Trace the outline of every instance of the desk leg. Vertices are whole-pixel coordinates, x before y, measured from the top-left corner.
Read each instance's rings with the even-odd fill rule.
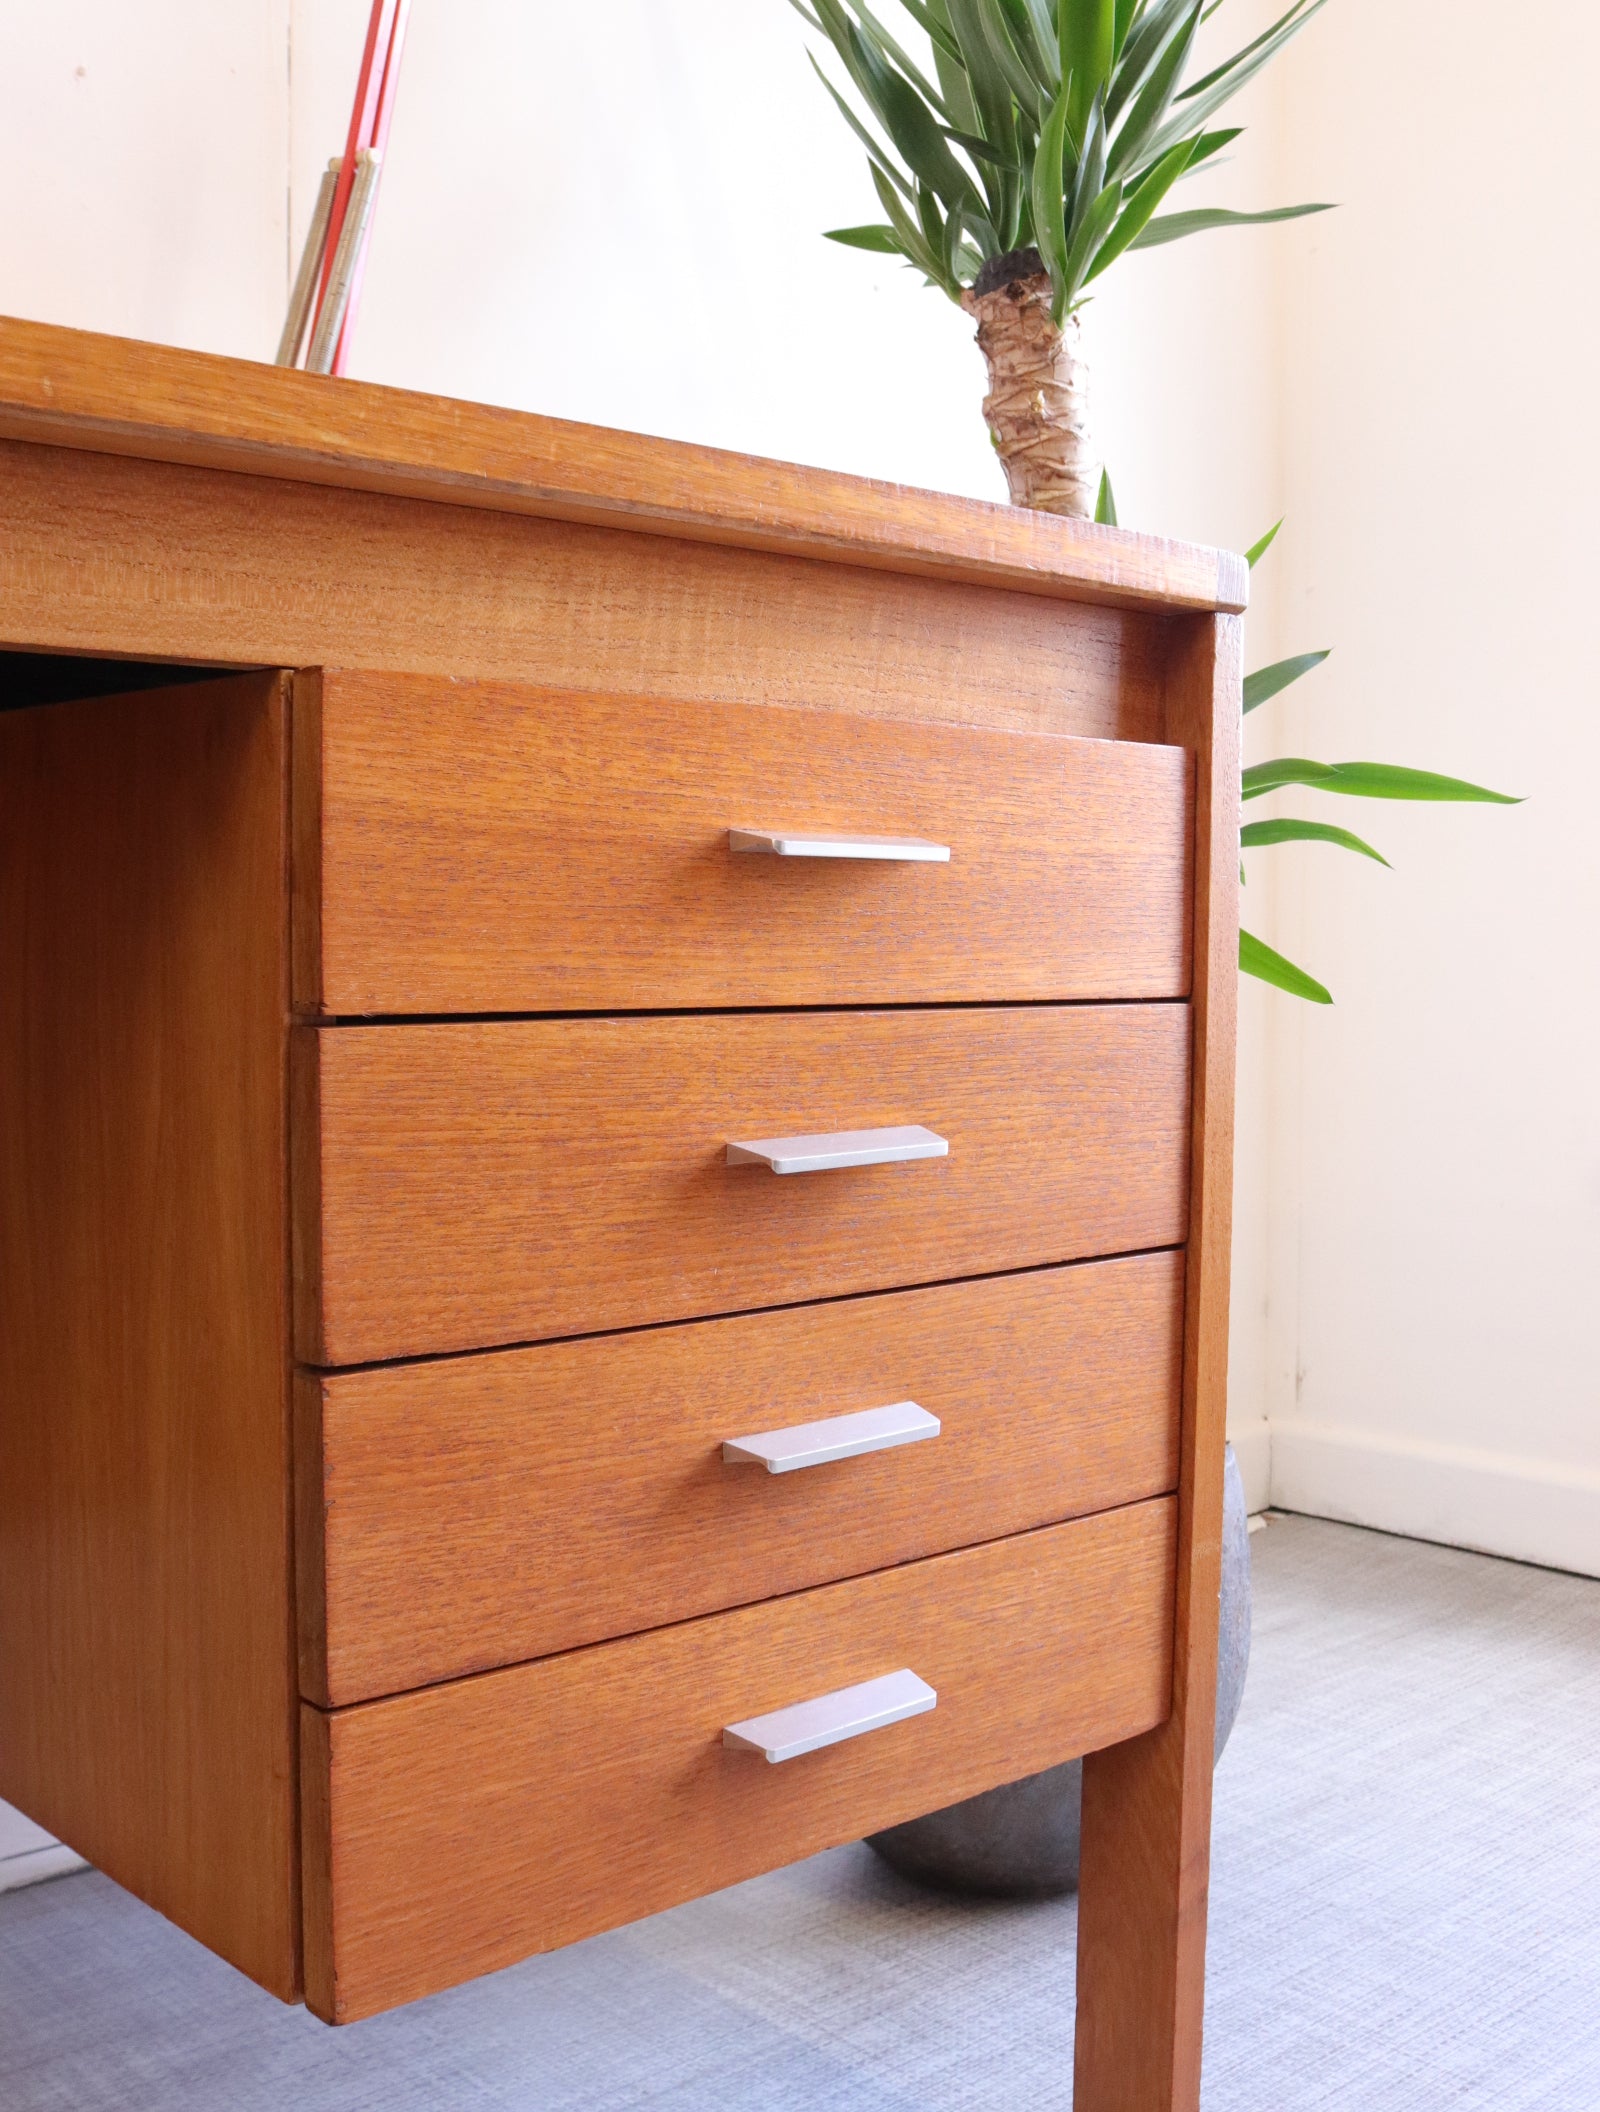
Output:
[[[1220,1579],[1220,1475],[1213,1512],[1217,1525],[1191,1574],[1203,1598],[1176,1673],[1174,1714],[1155,1730],[1087,1757],[1084,1768],[1078,1942],[1074,2112],[1199,2112],[1217,1627],[1216,1578]],[[1180,1640],[1185,1623],[1183,1551],[1180,1547]]]
[[[1186,1291],[1172,1714],[1155,1731],[1087,1757],[1084,1769],[1078,1946],[1074,2112],[1199,2112],[1226,1411],[1236,985],[1241,638],[1238,618],[1209,616],[1175,628],[1166,686],[1166,737],[1194,753],[1196,766],[1191,1188]]]

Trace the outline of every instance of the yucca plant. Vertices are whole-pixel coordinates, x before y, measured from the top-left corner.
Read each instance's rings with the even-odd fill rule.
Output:
[[[973,316],[991,380],[984,412],[1015,503],[1056,513],[1092,518],[1098,492],[1078,310],[1089,289],[1123,254],[1209,230],[1287,219],[1327,209],[1312,203],[1249,213],[1210,208],[1163,214],[1159,210],[1177,183],[1213,162],[1241,128],[1207,129],[1208,121],[1317,13],[1326,0],[1299,0],[1264,33],[1193,82],[1185,82],[1199,26],[1222,0],[896,0],[927,48],[920,64],[860,0],[791,0],[805,21],[832,45],[862,106],[860,111],[818,65],[824,84],[865,148],[885,222],[831,231],[831,240],[901,256]]]
[[[790,0],[841,59],[864,113],[816,66],[826,88],[865,149],[885,222],[829,231],[832,241],[901,257],[974,317],[991,384],[983,409],[1014,504],[1116,524],[1111,484],[1092,452],[1079,312],[1089,288],[1124,254],[1211,230],[1286,220],[1330,209],[1319,202],[1246,213],[1217,208],[1160,213],[1175,184],[1213,163],[1242,128],[1207,129],[1208,122],[1326,3],[1298,0],[1264,32],[1192,83],[1185,79],[1199,28],[1223,0],[896,0],[927,47],[919,64],[860,0]],[[1362,798],[1513,803],[1506,796],[1458,779],[1388,764],[1281,758],[1246,767],[1241,788],[1246,802],[1289,785]],[[1387,863],[1364,839],[1335,824],[1278,816],[1242,827],[1242,850],[1312,841]],[[1240,969],[1299,997],[1331,1003],[1327,987],[1248,931],[1240,931]],[[1296,655],[1245,678],[1244,712],[1255,710],[1329,657],[1321,651]],[[1247,553],[1252,569],[1277,536],[1276,526]]]

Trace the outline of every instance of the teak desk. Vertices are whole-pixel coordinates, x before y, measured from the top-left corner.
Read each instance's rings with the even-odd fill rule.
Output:
[[[11,321],[0,327],[0,724],[0,1151],[0,1793],[276,1994],[347,2021],[1086,1752],[1076,2079],[1079,2112],[1197,2106],[1226,1357],[1242,563],[1211,551],[649,439]]]

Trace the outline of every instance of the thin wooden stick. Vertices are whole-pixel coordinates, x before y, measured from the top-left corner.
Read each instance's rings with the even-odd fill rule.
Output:
[[[335,190],[342,163],[339,157],[330,160],[321,180],[275,361],[276,365],[291,367],[297,363],[324,258]]]
[[[382,157],[374,148],[359,149],[355,182],[333,259],[328,286],[319,312],[306,365],[309,372],[329,373],[352,287],[354,272],[370,219]]]

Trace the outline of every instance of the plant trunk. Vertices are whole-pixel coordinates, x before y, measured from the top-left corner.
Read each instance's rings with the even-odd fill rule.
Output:
[[[977,322],[977,341],[987,362],[991,384],[983,408],[1015,505],[1091,520],[1096,508],[1098,477],[1089,437],[1087,366],[1082,352],[1080,319],[1070,314],[1059,328],[1052,317],[1052,283],[1042,268],[986,288],[983,274],[961,303]]]

